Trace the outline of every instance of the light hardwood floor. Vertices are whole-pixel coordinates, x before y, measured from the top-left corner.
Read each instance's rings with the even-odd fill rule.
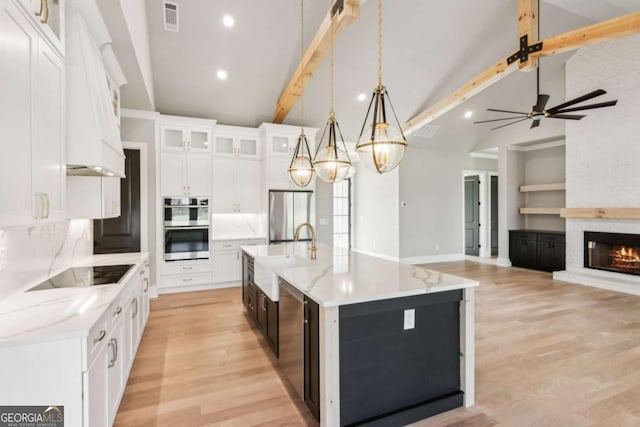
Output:
[[[457,409],[415,424],[419,426],[640,426],[640,297],[553,281],[550,274],[463,261],[454,263],[432,264],[429,268],[481,280],[476,296],[476,406],[469,409]],[[279,376],[270,351],[242,314],[239,287],[223,290],[163,296],[152,302],[151,317],[132,371],[116,422],[116,426],[198,426],[213,425],[246,426],[254,425],[293,426],[313,424],[300,401],[289,396],[286,383]]]

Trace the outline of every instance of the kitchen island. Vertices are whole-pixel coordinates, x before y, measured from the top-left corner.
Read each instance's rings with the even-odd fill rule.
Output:
[[[474,288],[479,285],[476,281],[327,246],[319,245],[316,260],[309,260],[309,242],[243,247],[243,303],[247,313],[262,330],[288,380],[323,426],[362,425],[404,425],[461,406],[472,406],[474,402]]]

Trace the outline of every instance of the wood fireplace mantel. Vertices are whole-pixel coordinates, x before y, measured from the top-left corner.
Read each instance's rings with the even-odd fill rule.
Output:
[[[640,219],[640,208],[562,208],[559,215],[564,218],[589,218],[612,219]]]

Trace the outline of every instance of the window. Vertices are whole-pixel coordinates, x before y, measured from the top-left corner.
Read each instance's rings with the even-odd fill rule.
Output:
[[[351,224],[350,211],[351,199],[350,201],[351,182],[350,178],[337,183],[333,184],[333,242],[334,246],[350,249],[350,245],[351,241],[350,236]]]

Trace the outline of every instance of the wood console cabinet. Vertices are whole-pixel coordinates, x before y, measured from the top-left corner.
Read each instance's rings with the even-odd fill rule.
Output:
[[[545,271],[559,271],[565,269],[565,232],[525,230],[510,230],[510,245],[509,249],[510,259],[513,266],[533,269]]]

